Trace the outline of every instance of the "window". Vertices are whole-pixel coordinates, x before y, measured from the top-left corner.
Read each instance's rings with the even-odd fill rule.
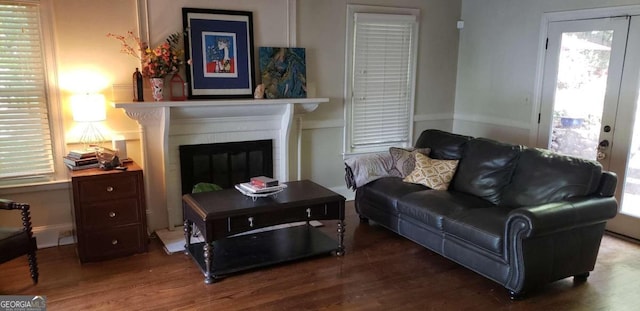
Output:
[[[3,184],[14,184],[31,177],[30,181],[35,181],[32,177],[41,177],[49,181],[54,172],[52,134],[48,110],[46,56],[42,31],[42,22],[39,2],[0,1],[0,180]]]
[[[415,87],[415,70],[417,47],[418,9],[395,9],[361,6],[349,6],[347,44],[346,116],[347,126],[345,153],[353,153],[377,151],[392,145],[410,145],[412,141],[412,127]]]

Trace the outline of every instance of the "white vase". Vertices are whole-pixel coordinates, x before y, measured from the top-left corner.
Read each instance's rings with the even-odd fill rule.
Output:
[[[163,92],[164,78],[150,78],[151,85],[152,87],[152,91],[153,97],[155,101],[162,101],[163,99]]]

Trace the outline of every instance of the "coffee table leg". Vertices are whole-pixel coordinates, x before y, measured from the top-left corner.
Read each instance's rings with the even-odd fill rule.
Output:
[[[338,248],[336,251],[336,255],[338,256],[342,256],[345,254],[344,247],[344,237],[345,225],[343,220],[339,220],[337,224],[338,240]]]
[[[185,254],[188,255],[189,253],[189,248],[191,244],[192,223],[191,221],[185,219],[183,226],[184,233],[185,237],[185,247],[184,245],[185,250]]]
[[[206,269],[204,283],[207,284],[211,284],[215,282],[215,278],[212,274],[213,254],[213,244],[205,241],[203,248],[203,253],[205,265],[205,271]]]

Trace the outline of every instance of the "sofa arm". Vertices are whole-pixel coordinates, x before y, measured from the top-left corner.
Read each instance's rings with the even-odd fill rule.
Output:
[[[536,206],[523,207],[512,210],[508,216],[506,227],[505,260],[509,262],[510,270],[508,278],[504,286],[517,295],[527,289],[570,276],[574,276],[586,273],[593,270],[605,225],[605,221],[615,216],[617,212],[617,204],[614,197],[575,197],[562,201]]]
[[[508,235],[514,223],[527,224],[528,230],[524,237],[538,236],[588,225],[599,222],[605,221],[614,217],[617,213],[618,206],[614,197],[573,197],[560,202],[556,202],[535,206],[520,207],[510,212],[507,220],[506,233]]]
[[[598,195],[604,197],[609,197],[614,196],[616,188],[617,182],[617,176],[614,172],[604,171],[602,174],[599,185],[597,189]]]
[[[356,185],[355,180],[352,169],[345,163],[345,183],[348,189],[351,189],[355,191],[357,189]]]
[[[392,166],[392,159],[389,152],[381,152],[377,153],[363,154],[349,157],[345,161],[345,181],[348,187],[354,190],[370,182],[383,177],[394,176],[390,171]]]

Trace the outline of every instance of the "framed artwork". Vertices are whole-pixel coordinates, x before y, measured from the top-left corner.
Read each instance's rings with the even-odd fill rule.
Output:
[[[186,74],[189,99],[242,98],[252,98],[255,85],[253,53],[253,37],[252,12],[188,8],[183,8],[183,25],[186,35],[185,41]]]
[[[306,65],[305,48],[268,47],[259,47],[259,63],[262,82],[265,88],[265,98],[303,98],[307,97],[306,81]]]

